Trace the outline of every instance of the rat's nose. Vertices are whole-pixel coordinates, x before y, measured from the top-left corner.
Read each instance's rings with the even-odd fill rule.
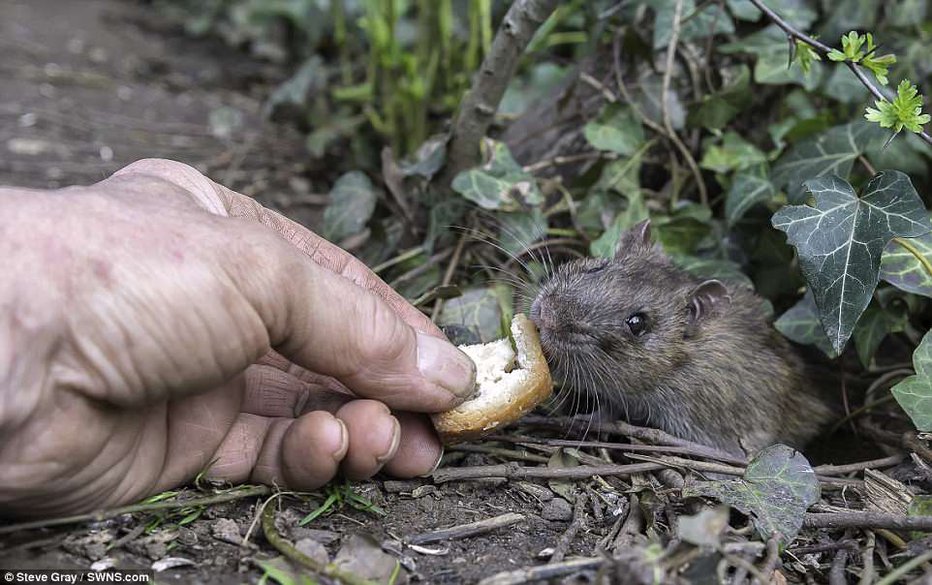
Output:
[[[539,329],[552,329],[556,327],[557,323],[555,314],[549,303],[538,297],[533,302],[530,311],[530,318]]]

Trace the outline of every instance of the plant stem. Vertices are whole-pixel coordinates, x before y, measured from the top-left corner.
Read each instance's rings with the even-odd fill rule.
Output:
[[[439,184],[444,187],[449,186],[455,176],[462,171],[478,164],[480,158],[479,145],[491,124],[508,84],[515,72],[520,58],[535,32],[556,8],[560,0],[516,0],[510,7],[474,80],[472,86],[463,99],[453,124],[446,167],[439,177]]]
[[[765,5],[762,0],[749,0],[752,4],[760,10],[789,36],[809,45],[823,55],[829,54],[832,48],[800,31],[774,11]],[[859,64],[845,59],[844,63],[876,99],[889,101],[886,95],[870,81]],[[917,134],[928,144],[932,146],[932,135],[923,130]]]
[[[894,241],[913,255],[914,255],[919,262],[923,267],[928,275],[932,278],[932,262],[921,253],[907,238],[895,237]]]

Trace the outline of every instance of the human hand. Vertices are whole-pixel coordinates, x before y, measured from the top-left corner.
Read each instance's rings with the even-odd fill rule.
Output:
[[[249,481],[309,490],[327,483],[338,471],[350,478],[367,478],[381,469],[402,477],[430,472],[443,450],[422,413],[451,409],[473,390],[475,371],[471,360],[447,342],[430,321],[347,253],[287,219],[215,183],[183,164],[150,159],[129,166],[97,185],[50,192],[0,188],[0,257],[5,258],[0,294],[0,516],[50,515],[120,505],[180,485],[207,468],[207,477],[237,482]]]

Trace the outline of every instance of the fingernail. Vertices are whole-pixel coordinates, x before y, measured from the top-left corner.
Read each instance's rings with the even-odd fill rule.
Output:
[[[346,427],[342,420],[334,418],[335,422],[339,425],[341,437],[340,447],[333,453],[333,458],[337,460],[342,460],[346,455],[348,448],[348,432]]]
[[[442,462],[445,452],[444,448],[441,445],[441,449],[436,461],[430,470],[424,474],[421,475],[422,478],[427,478],[431,476],[439,467]]]
[[[375,459],[379,464],[383,464],[392,458],[396,453],[400,443],[401,431],[399,421],[394,417],[392,417],[393,425],[393,431],[391,444],[386,452]]]
[[[458,397],[465,397],[470,395],[474,390],[476,371],[476,366],[470,358],[447,341],[419,332],[417,332],[417,366],[422,375],[431,382],[437,384]]]

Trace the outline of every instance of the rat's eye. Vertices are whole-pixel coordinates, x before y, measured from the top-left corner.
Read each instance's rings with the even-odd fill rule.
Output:
[[[603,263],[596,266],[591,267],[585,270],[585,273],[590,274],[599,272],[603,271],[606,267],[608,263]]]
[[[639,312],[631,315],[625,320],[625,322],[631,332],[634,336],[638,337],[647,332],[648,328],[647,316],[643,313]]]

